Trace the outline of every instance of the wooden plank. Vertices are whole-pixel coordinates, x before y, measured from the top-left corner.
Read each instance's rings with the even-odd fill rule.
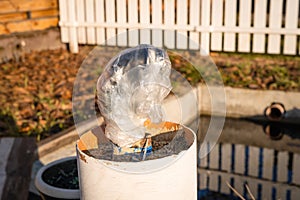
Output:
[[[217,192],[218,190],[218,183],[219,183],[218,179],[218,175],[212,171],[209,175],[209,183],[208,188],[210,191],[214,191]]]
[[[279,152],[277,158],[278,159],[277,164],[277,181],[282,182],[287,182],[288,180],[288,166],[289,156],[288,152]]]
[[[106,8],[105,6],[106,14],[106,22],[109,23],[115,23],[115,2],[111,0],[106,0],[105,2]],[[114,28],[106,28],[106,39],[107,45],[113,46],[116,45],[116,29]]]
[[[140,17],[140,23],[146,25],[150,24],[150,0],[140,0],[140,16],[144,16],[142,17]],[[150,30],[148,29],[144,29],[140,30],[140,43],[143,44],[149,44],[151,43]]]
[[[256,199],[258,199],[258,183],[257,182],[249,181],[248,180],[247,184],[251,192],[255,198]]]
[[[68,18],[68,17],[67,0],[59,0],[59,7],[60,21],[63,22],[67,22]],[[69,40],[68,27],[61,26],[60,31],[61,29],[61,39],[63,43],[65,43],[69,42]]]
[[[272,199],[272,185],[268,183],[263,183],[262,186],[261,196],[263,200],[267,200]],[[270,171],[272,171],[271,169]]]
[[[6,13],[19,12],[25,11],[26,12],[28,11],[41,10],[53,8],[57,8],[58,6],[58,1],[56,0],[38,0],[40,1],[32,0],[6,0],[8,1],[3,0],[5,1],[0,1],[0,14]]]
[[[190,18],[189,16],[190,21],[190,25],[199,26],[200,20],[200,1],[198,0],[190,0],[190,8],[189,6],[190,12]],[[196,50],[200,49],[199,48],[199,33],[197,32],[190,31],[189,42],[189,49]]]
[[[239,16],[239,27],[244,28],[250,28],[251,24],[251,9],[252,5],[251,4],[251,0],[243,0],[239,2],[241,3],[240,4],[239,11],[240,9]],[[250,34],[248,33],[239,33],[238,36],[238,51],[241,52],[250,52]]]
[[[229,174],[223,174],[221,177],[221,185],[220,192],[223,194],[230,194],[231,192],[230,188],[227,186],[227,183],[231,184],[230,183],[231,178]]]
[[[282,22],[282,14],[283,4],[283,0],[279,0],[273,1],[275,0],[271,1],[270,2],[270,8],[269,27],[271,29],[276,29],[281,28]],[[280,42],[281,38],[280,34],[269,34],[267,52],[273,54],[279,54],[280,52]]]
[[[70,51],[73,53],[78,53],[78,49],[77,32],[77,27],[74,26],[69,28],[69,43]],[[73,23],[77,22],[76,21],[76,8],[75,1],[73,0],[69,0],[67,1],[68,15],[68,22]]]
[[[6,25],[0,24],[0,35],[3,34],[9,34],[9,32],[5,26]]]
[[[165,0],[164,3],[164,16],[165,24],[171,26],[175,24],[175,0]],[[164,33],[164,44],[167,48],[172,49],[176,48],[175,47],[175,30],[165,30]]]
[[[190,7],[189,11],[190,15],[190,25],[199,26],[200,24],[200,1],[198,0],[190,0]],[[194,50],[198,50],[200,48],[199,45],[200,42],[199,37],[199,33],[197,32],[190,31],[189,44],[189,48]]]
[[[300,185],[300,172],[299,168],[300,164],[300,154],[294,154],[293,157],[293,171],[292,182],[295,184]]]
[[[177,16],[177,24],[180,25],[184,26],[187,25],[187,15],[188,17],[187,8],[187,0],[177,0],[177,12],[176,10]],[[176,44],[177,49],[187,49],[188,45],[187,47],[187,31],[177,31]]]
[[[85,7],[84,2],[86,1],[82,0],[76,0],[76,10],[78,23],[84,23],[85,21],[85,9],[84,9]],[[85,44],[86,44],[86,28],[84,27],[79,27],[77,28],[78,38],[78,43]]]
[[[300,189],[295,189],[291,191],[291,199],[294,200],[299,199],[300,195]]]
[[[285,28],[287,29],[296,29],[298,24],[299,8],[299,0],[287,0],[286,5]],[[297,36],[295,35],[284,35],[284,42],[283,53],[285,54],[294,55],[298,52],[296,52],[297,46]]]
[[[204,168],[208,167],[208,156],[206,156],[200,159],[200,167]]]
[[[9,155],[6,159],[6,165],[5,169],[7,178],[5,182],[4,187],[3,194],[1,195],[2,199],[7,199],[20,200],[27,199],[28,194],[28,190],[30,183],[32,167],[33,162],[38,158],[35,154],[36,146],[35,138],[29,138],[23,137],[24,138],[14,138],[14,143],[13,141],[12,147],[3,151],[9,153]],[[5,140],[12,138],[3,138]],[[3,162],[3,157],[1,157],[1,158]]]
[[[208,166],[208,153],[206,153],[206,154],[202,152],[204,156],[205,155],[206,156],[202,157],[199,155],[200,163],[200,167],[205,168],[209,167]],[[208,150],[208,146],[209,148],[208,142],[203,142],[199,148],[200,149],[207,152]]]
[[[16,12],[16,8],[11,3],[9,0],[4,0],[0,1],[0,14],[15,12]]]
[[[223,0],[213,0],[212,3],[212,26],[215,27],[221,27],[223,23]],[[216,33],[212,32],[211,37],[211,50],[220,51],[222,50],[222,33],[220,32]]]
[[[121,25],[126,24],[126,0],[118,0],[116,1],[117,5],[117,23]],[[120,46],[127,46],[127,32],[125,28],[118,28],[117,31],[117,45]]]
[[[96,23],[99,24],[100,24],[104,22],[104,0],[97,0],[95,1],[95,5]],[[105,30],[104,28],[100,26],[99,28],[99,25],[96,29],[96,43],[99,45],[104,45],[105,43]]]
[[[201,173],[199,179],[200,179],[199,182],[199,190],[207,189],[207,181],[208,177],[206,173]]]
[[[201,9],[201,25],[208,28],[210,24],[210,0],[202,0]],[[209,32],[202,32],[201,35],[201,47],[200,51],[201,55],[208,55],[210,51],[210,36]]]
[[[259,161],[259,148],[255,147],[251,147],[250,145],[249,150],[249,154],[248,171],[248,175],[251,176],[258,177]]]
[[[225,180],[228,180],[233,179],[234,181],[234,185],[233,185],[236,189],[237,184],[240,185],[244,185],[246,182],[249,187],[255,198],[256,199],[277,199],[274,192],[274,195],[271,189],[276,188],[282,188],[282,191],[286,192],[290,190],[292,199],[298,199],[300,194],[300,190],[298,186],[287,184],[280,183],[269,180],[261,179],[247,176],[243,176],[236,174],[229,174],[225,172],[221,171],[216,171],[210,172],[209,170],[203,169],[198,169],[198,174],[202,175],[203,174],[207,174],[214,173],[221,177],[221,193],[226,193],[224,192],[223,192],[222,188],[226,189],[227,185]],[[262,185],[261,192],[263,192],[263,194],[262,195],[258,195],[258,185]],[[243,191],[244,189],[240,190],[239,188],[239,191]],[[226,182],[230,183],[230,180]],[[256,187],[252,187],[253,184]],[[249,200],[249,195],[248,198],[244,197]],[[287,198],[282,198],[285,199]]]
[[[226,0],[225,3],[225,19],[224,26],[230,28],[234,29],[234,28],[236,25],[236,14],[237,0]],[[224,45],[223,50],[226,51],[235,51],[236,49],[235,33],[224,33]]]
[[[3,191],[6,179],[6,171],[7,161],[14,142],[14,138],[0,138],[0,155],[1,159],[0,166],[0,197],[2,197],[3,193]]]
[[[263,150],[263,172],[262,177],[268,179],[268,180],[272,180],[273,174],[274,155],[274,150],[265,148]]]
[[[129,24],[137,24],[138,22],[138,4],[137,0],[130,0],[128,3],[128,16]],[[139,43],[139,39],[138,30],[136,29],[129,29],[129,40],[128,43],[130,44],[128,45],[133,47],[138,45]]]
[[[94,15],[95,17],[94,10],[94,0],[85,0],[85,8],[86,18],[86,22],[93,24],[95,21]],[[93,27],[87,27],[87,43],[90,44],[94,44],[96,43],[95,28]]]
[[[216,144],[213,148],[209,154],[210,161],[209,166],[210,169],[219,169],[219,158],[220,160],[219,151],[219,144]]]
[[[280,186],[279,188],[277,185],[276,190],[276,199],[281,200],[286,199],[287,191],[288,188],[286,187]]]
[[[158,26],[162,24],[162,0],[152,0],[152,24],[157,25],[159,25]],[[152,30],[152,44],[157,47],[162,47],[162,30],[156,29],[154,30]]]
[[[222,158],[221,165],[221,169],[228,172],[231,172],[231,166],[232,152],[232,148],[231,144],[222,144],[221,157]]]
[[[236,191],[243,196],[244,192],[244,183],[245,185],[244,180],[244,178],[240,176],[238,177],[234,177],[234,184],[233,186]]]
[[[244,145],[236,144],[235,147],[235,157],[234,168],[234,172],[240,174],[244,174],[245,170],[245,147]]]
[[[42,30],[51,27],[56,27],[58,23],[58,19],[57,17],[53,17],[51,18],[38,19],[30,20],[26,20],[15,22],[10,22],[6,24],[6,27],[9,32],[10,33],[19,32],[23,32],[37,30]]]
[[[267,7],[267,0],[255,0],[254,3],[254,28],[257,29],[261,29],[266,27],[266,23]],[[256,33],[254,34],[253,35],[253,47],[252,51],[256,53],[265,53],[265,41],[266,35],[263,33]]]
[[[32,11],[30,12],[31,18],[39,18],[46,17],[57,16],[59,15],[58,10],[57,8],[53,8],[51,9],[44,10]]]
[[[10,13],[4,14],[0,14],[0,21],[1,23],[6,22],[21,20],[23,20],[27,19],[27,14],[24,12],[19,12],[15,13]]]

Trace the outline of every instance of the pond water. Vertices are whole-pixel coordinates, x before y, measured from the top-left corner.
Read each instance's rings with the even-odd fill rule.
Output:
[[[270,124],[257,120],[255,122],[247,120],[230,119],[226,119],[222,133],[217,143],[213,148],[209,155],[201,159],[198,158],[198,199],[239,199],[229,187],[228,183],[240,194],[246,199],[276,199],[300,199],[300,125],[286,125]],[[200,129],[198,135],[198,143],[200,144],[209,125],[210,117],[201,117],[200,124]],[[248,193],[247,186],[252,193]]]

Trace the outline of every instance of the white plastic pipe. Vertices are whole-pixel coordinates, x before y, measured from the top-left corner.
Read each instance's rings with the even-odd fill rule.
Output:
[[[187,137],[185,138],[193,144],[188,149],[179,153],[180,154],[153,160],[149,160],[138,162],[119,162],[95,159],[94,157],[90,156],[83,152],[84,148],[80,145],[80,141],[77,142],[77,155],[81,195],[81,199],[86,200],[154,200],[158,199],[171,200],[197,200],[197,190],[196,137],[195,133],[188,128],[184,127]],[[89,138],[85,141],[96,141],[90,138],[95,137],[91,131],[84,135],[84,137]],[[87,145],[89,146],[98,146],[95,142],[92,144]]]

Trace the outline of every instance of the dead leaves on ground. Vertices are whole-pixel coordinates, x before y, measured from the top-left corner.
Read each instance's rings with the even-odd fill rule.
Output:
[[[60,130],[65,127],[73,123],[71,119],[71,111],[72,107],[71,103],[73,83],[75,79],[77,71],[85,56],[81,54],[70,54],[67,50],[60,49],[56,50],[36,52],[25,55],[24,61],[20,62],[11,61],[0,65],[0,102],[1,110],[8,110],[10,114],[14,119],[19,133],[24,135],[34,134],[39,136],[42,132],[46,136]]]

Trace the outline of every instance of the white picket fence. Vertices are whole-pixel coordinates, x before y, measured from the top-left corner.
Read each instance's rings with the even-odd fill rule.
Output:
[[[298,36],[300,35],[299,22],[299,0],[150,0],[59,0],[61,36],[62,42],[69,43],[71,52],[78,52],[78,44],[104,45],[121,46],[135,46],[141,43],[148,44],[152,44],[158,47],[165,47],[171,49],[183,49],[200,50],[204,54],[211,51],[244,52],[299,55],[300,51]]]
[[[241,195],[246,195],[245,183],[247,184],[256,199],[290,199],[300,199],[300,154],[292,153],[285,151],[276,151],[273,149],[262,148],[237,144],[217,144],[213,149],[208,156],[200,160],[198,172],[199,176],[199,190],[207,190],[228,194],[232,193],[226,183],[227,182],[233,186]]]

